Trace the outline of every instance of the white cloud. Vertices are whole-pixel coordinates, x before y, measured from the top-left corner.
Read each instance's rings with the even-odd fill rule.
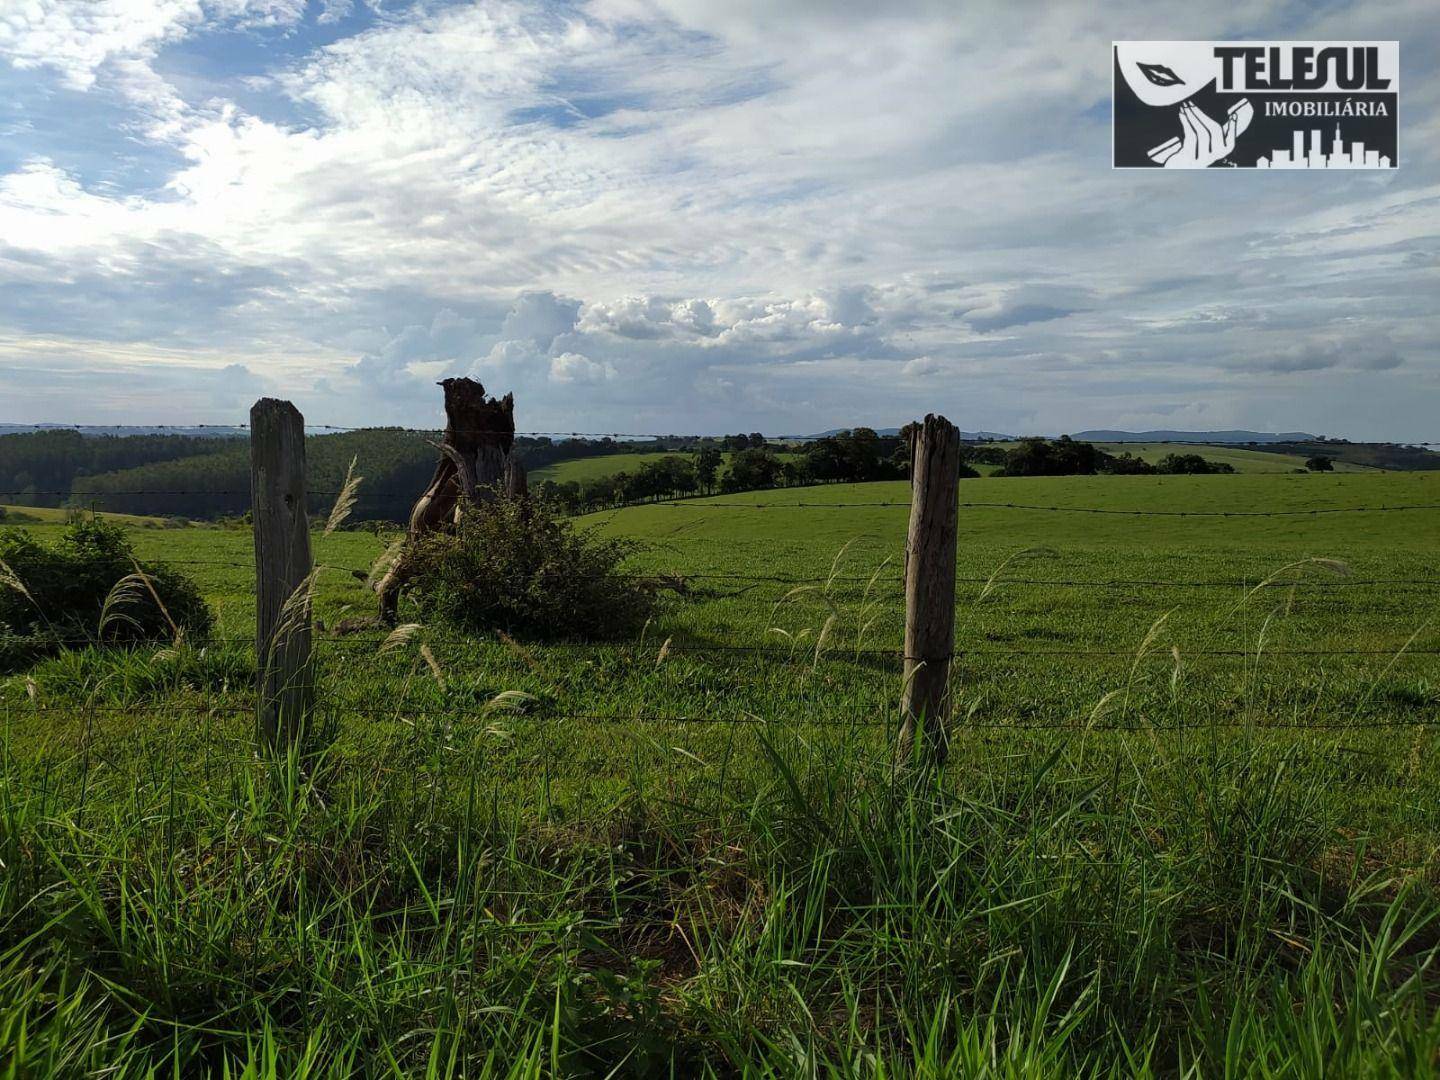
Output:
[[[901,369],[901,374],[908,378],[923,377],[933,375],[942,370],[942,365],[932,356],[920,356],[905,362]]]
[[[71,88],[86,89],[95,83],[99,69],[110,60],[152,57],[161,45],[182,37],[207,21],[245,27],[294,24],[304,14],[304,0],[23,0],[0,11],[0,54],[21,70],[45,67],[57,70]]]
[[[1310,14],[1275,0],[1223,15],[1176,3],[1050,4],[1043,20],[1013,5],[773,3],[605,0],[559,8],[500,0],[369,13],[343,0],[305,9],[299,0],[31,0],[0,13],[0,57],[42,90],[58,85],[128,117],[126,136],[148,169],[148,184],[97,183],[92,161],[44,135],[57,118],[26,115],[24,163],[0,178],[0,331],[87,341],[110,333],[168,365],[175,343],[226,344],[254,372],[281,350],[326,358],[317,376],[354,392],[346,407],[385,413],[429,395],[436,366],[482,371],[541,397],[536,409],[575,408],[579,388],[606,384],[607,427],[694,410],[689,421],[713,431],[768,416],[774,428],[816,429],[923,410],[952,385],[969,427],[1109,425],[1116,410],[1141,417],[1194,393],[1216,408],[1299,410],[1274,422],[1293,427],[1344,414],[1338,380],[1366,371],[1398,417],[1423,415],[1415,384],[1435,388],[1440,372],[1434,323],[1440,205],[1435,128],[1440,92],[1415,77],[1436,59],[1440,19],[1419,0],[1397,0]],[[1108,42],[1119,24],[1132,36],[1352,36],[1354,26],[1407,25],[1404,168],[1392,175],[1341,178],[1135,175],[1107,169]],[[238,73],[166,63],[167,50],[220,29],[287,43],[266,66]],[[1266,401],[1237,389],[1259,370],[1298,394]],[[315,24],[350,25],[367,27],[324,46],[307,42]]]
[[[571,352],[566,352],[552,358],[549,365],[549,378],[554,383],[571,383],[594,384],[614,379],[618,374],[614,365],[608,362],[594,360],[584,355]]]
[[[548,349],[555,338],[574,329],[581,301],[556,296],[553,292],[525,292],[520,295],[506,316],[501,328],[501,336],[507,339],[523,339],[533,341],[538,349]]]

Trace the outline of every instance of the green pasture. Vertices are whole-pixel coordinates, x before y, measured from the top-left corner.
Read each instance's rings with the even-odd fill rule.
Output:
[[[1285,473],[1304,468],[1306,458],[1298,455],[1277,453],[1228,445],[1201,445],[1170,443],[1096,443],[1101,450],[1116,456],[1126,452],[1154,464],[1169,454],[1196,453],[1210,461],[1229,464],[1239,473]],[[1348,462],[1334,461],[1334,472],[1355,473],[1372,473],[1381,470]]]
[[[199,580],[220,616],[216,641],[129,655],[80,648],[0,681],[5,729],[0,831],[0,1034],[26,1026],[28,1072],[158,1068],[187,1074],[253,1065],[252,1075],[690,1076],[1420,1076],[1440,1057],[1440,894],[1440,618],[1440,473],[975,479],[961,482],[952,760],[941,777],[895,770],[907,484],[832,485],[641,506],[590,515],[580,525],[641,542],[630,567],[661,590],[657,615],[642,633],[616,641],[519,642],[420,625],[386,648],[383,630],[339,631],[374,605],[362,578],[389,538],[356,531],[315,536],[319,715],[308,764],[266,765],[251,737],[254,589],[250,535],[239,530],[132,530],[138,555],[174,562]]]
[[[1416,473],[1357,476],[1076,477],[963,481],[959,536],[955,700],[960,714],[983,730],[1124,723],[1179,724],[1199,715],[1254,725],[1410,721],[1434,713],[1440,576],[1432,572],[1440,509],[1349,511],[1353,507],[1440,505],[1440,477]],[[496,695],[515,690],[535,700],[507,722],[565,736],[577,753],[553,762],[552,800],[624,782],[633,764],[634,740],[663,725],[666,769],[730,748],[734,721],[821,728],[859,718],[878,746],[895,717],[903,627],[902,561],[909,489],[901,482],[771,491],[622,509],[580,518],[580,525],[641,542],[631,569],[661,582],[659,613],[640,636],[606,642],[516,643],[422,626],[406,648],[381,653],[381,631],[336,632],[343,623],[374,611],[363,577],[390,538],[357,531],[315,536],[317,643],[327,704],[358,745],[406,737],[414,713],[466,717]],[[27,720],[29,694],[67,706],[98,699],[118,706],[219,707],[243,732],[250,687],[241,679],[198,695],[154,696],[105,654],[84,653],[50,662],[0,688],[16,712],[12,737],[49,743],[108,729],[121,738],[145,712],[81,723]],[[241,531],[136,531],[132,535],[138,555],[173,562],[199,580],[218,612],[222,646],[245,650],[253,633],[253,568],[249,536]],[[527,738],[499,755],[513,762],[490,779],[515,783],[519,800],[534,798],[530,770],[542,748]],[[423,642],[443,672],[443,688],[416,657]],[[1275,517],[1177,516],[1302,511]],[[1172,517],[1079,511],[1163,511]]]
[[[1278,453],[1226,444],[1113,442],[1094,444],[1098,449],[1115,456],[1127,453],[1153,464],[1170,454],[1198,454],[1209,461],[1230,464],[1237,473],[1259,474],[1291,473],[1305,468],[1306,458],[1298,455]],[[1334,473],[1374,473],[1383,470],[1348,462],[1334,461]],[[1013,442],[997,442],[990,445],[1008,449],[1018,445]],[[975,466],[982,473],[995,467]]]

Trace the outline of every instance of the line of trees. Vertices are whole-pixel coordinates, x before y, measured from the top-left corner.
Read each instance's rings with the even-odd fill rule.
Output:
[[[1109,474],[1121,475],[1176,474],[1190,475],[1232,473],[1234,469],[1229,463],[1211,461],[1196,453],[1169,453],[1153,464],[1126,451],[1117,456],[1109,454],[1090,443],[1062,436],[1056,440],[1026,439],[1011,449],[1002,450],[998,462],[993,452],[1001,448],[981,447],[974,450],[988,451],[987,461],[1001,465],[997,476],[1051,476]],[[969,460],[979,460],[977,455]]]
[[[907,474],[906,441],[901,437],[882,437],[870,428],[857,428],[806,443],[782,457],[759,433],[699,441],[692,455],[671,455],[642,465],[633,472],[627,470],[583,481],[547,481],[537,486],[537,493],[573,514],[695,494],[729,493],[829,483],[901,479]],[[720,447],[731,448],[727,467]]]
[[[907,430],[887,437],[864,426],[796,445],[769,444],[759,432],[708,438],[678,436],[641,442],[589,439],[516,438],[516,454],[531,471],[551,462],[609,454],[667,452],[665,456],[613,474],[579,482],[538,484],[537,491],[574,513],[663,499],[809,485],[902,479],[909,473]],[[136,514],[207,519],[242,516],[249,508],[249,440],[171,435],[91,436],[60,430],[0,436],[0,490],[0,502],[45,506],[76,506]],[[433,434],[390,427],[314,436],[306,441],[311,513],[324,514],[353,457],[364,480],[353,521],[403,521],[434,468]],[[974,464],[996,465],[1004,476],[1232,472],[1231,466],[1190,453],[1173,453],[1153,465],[1128,453],[1110,455],[1091,444],[1064,437],[1055,440],[1029,439],[1009,448],[991,445],[966,445],[962,475],[975,476]]]

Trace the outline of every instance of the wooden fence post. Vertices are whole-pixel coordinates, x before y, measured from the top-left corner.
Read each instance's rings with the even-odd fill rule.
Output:
[[[948,682],[954,643],[958,492],[960,442],[959,431],[946,418],[931,414],[911,431],[911,513],[906,544],[905,575],[906,603],[902,703],[903,722],[898,749],[900,758],[914,764],[944,764],[948,751]],[[916,738],[917,726],[923,737]]]
[[[256,402],[250,413],[253,530],[256,572],[257,721],[260,738],[269,747],[282,749],[298,741],[307,720],[314,695],[310,663],[312,562],[306,500],[304,422],[301,413],[288,401],[264,398]]]

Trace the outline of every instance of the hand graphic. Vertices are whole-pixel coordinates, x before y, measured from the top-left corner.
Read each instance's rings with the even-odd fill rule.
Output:
[[[1248,128],[1254,115],[1253,108],[1247,99],[1241,99],[1229,108],[1224,125],[1216,122],[1204,112],[1189,102],[1180,105],[1179,114],[1183,136],[1171,139],[1147,152],[1151,159],[1164,167],[1185,168],[1205,168],[1226,157],[1234,150],[1238,136]]]

